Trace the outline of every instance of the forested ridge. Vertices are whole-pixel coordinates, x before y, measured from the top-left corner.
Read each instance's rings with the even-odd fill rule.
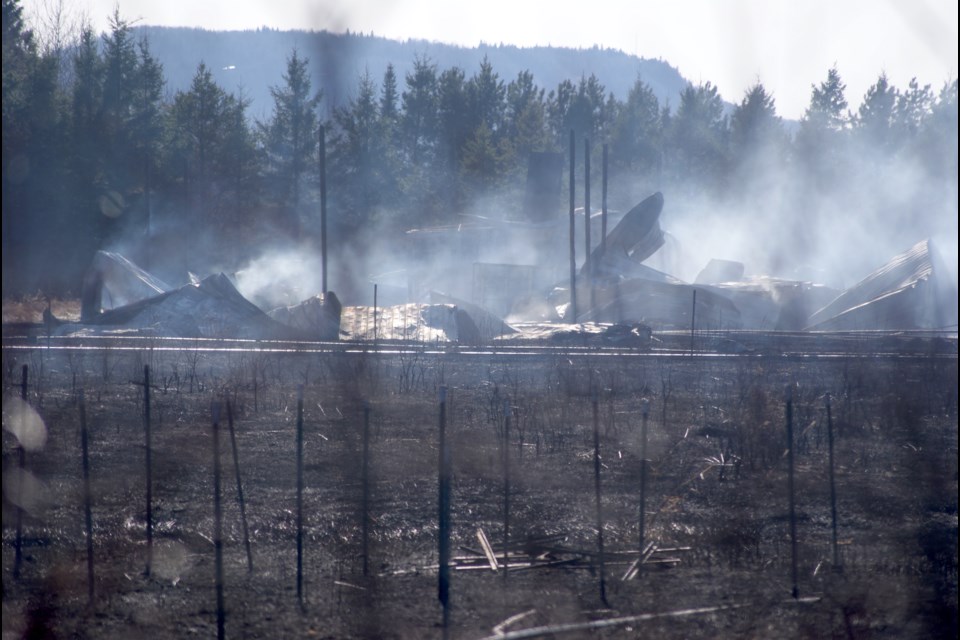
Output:
[[[547,87],[538,84],[529,69],[505,75],[486,57],[474,68],[441,65],[427,54],[416,54],[402,74],[390,63],[381,75],[365,70],[337,85],[337,100],[311,79],[314,66],[332,64],[296,47],[287,52],[285,70],[269,87],[271,103],[261,116],[251,115],[249,95],[219,83],[209,61],[197,59],[189,86],[172,91],[145,30],[136,30],[117,13],[103,36],[86,29],[58,47],[45,44],[27,27],[18,0],[3,0],[3,295],[41,290],[60,295],[78,291],[83,271],[97,248],[121,248],[139,262],[164,270],[234,268],[257,255],[257,246],[289,239],[309,243],[318,237],[319,186],[318,153],[322,126],[326,144],[331,235],[337,248],[357,244],[370,228],[388,236],[415,227],[458,223],[465,211],[499,218],[520,216],[528,155],[536,151],[566,152],[572,130],[582,165],[584,140],[589,140],[598,195],[602,146],[609,148],[611,205],[626,208],[656,189],[679,201],[716,203],[765,215],[801,251],[818,241],[810,226],[839,212],[855,217],[869,207],[871,223],[935,235],[952,215],[955,264],[957,192],[957,80],[935,87],[915,82],[895,88],[882,72],[857,105],[848,101],[840,69],[826,69],[797,128],[789,131],[777,113],[774,98],[759,80],[730,111],[711,82],[684,85],[676,105],[660,99],[640,72],[620,98],[589,71]]]

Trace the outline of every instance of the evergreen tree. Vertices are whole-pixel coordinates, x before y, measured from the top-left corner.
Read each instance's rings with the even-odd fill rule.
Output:
[[[534,82],[532,73],[528,71],[521,71],[516,78],[506,86],[506,100],[505,139],[510,145],[509,155],[513,157],[513,164],[518,171],[525,171],[530,152],[549,150],[550,146],[545,103],[544,102],[544,90],[537,87]]]
[[[626,100],[617,110],[611,133],[610,152],[610,161],[613,168],[626,169],[649,173],[659,166],[662,144],[661,116],[659,103],[651,88],[638,76],[630,90]]]
[[[308,71],[308,59],[303,59],[295,48],[288,60],[283,85],[271,88],[274,105],[273,116],[269,123],[259,126],[268,158],[268,171],[273,179],[276,189],[276,196],[282,205],[296,209],[300,202],[301,185],[308,167],[312,166],[318,143],[318,121],[317,110],[322,97],[320,93],[313,94]]]
[[[672,151],[674,177],[687,184],[720,187],[727,170],[728,154],[728,123],[724,113],[723,102],[716,87],[709,82],[697,86],[689,85],[681,92],[679,108],[671,124],[670,143]]]
[[[864,148],[870,152],[870,157],[877,158],[876,152],[880,152],[883,156],[888,156],[893,149],[894,141],[896,106],[899,100],[899,92],[889,84],[886,74],[882,73],[876,82],[869,88],[859,109],[853,124],[857,139]]]
[[[436,146],[437,128],[437,66],[426,57],[418,55],[415,59],[413,69],[405,76],[406,89],[401,96],[403,112],[401,126],[405,156],[412,165],[412,169],[419,170],[422,162],[430,163]]]
[[[844,94],[846,88],[835,66],[828,71],[826,81],[812,87],[811,100],[800,123],[800,127],[795,140],[795,149],[806,176],[814,181],[813,186],[820,189],[828,188],[842,180],[842,176],[846,174],[845,161],[849,116],[846,112],[848,104]]]
[[[224,226],[236,223],[236,206],[240,202],[236,171],[238,154],[248,158],[252,151],[252,137],[247,130],[245,111],[247,102],[227,93],[215,83],[210,71],[204,63],[200,63],[189,90],[176,94],[171,110],[169,131],[172,138],[169,145],[172,156],[169,161],[180,170],[180,184],[187,203],[203,224]]]

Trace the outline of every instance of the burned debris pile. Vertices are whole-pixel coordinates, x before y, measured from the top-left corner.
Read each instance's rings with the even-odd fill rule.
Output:
[[[334,292],[319,293],[295,305],[263,310],[247,299],[223,272],[201,279],[190,274],[189,283],[174,288],[117,253],[98,251],[83,282],[81,324],[48,323],[58,334],[117,333],[179,337],[451,343],[478,345],[521,342],[650,348],[652,331],[760,331],[797,332],[955,329],[957,325],[957,290],[930,240],[923,240],[843,292],[819,283],[748,274],[744,263],[711,258],[691,284],[646,263],[667,245],[660,221],[665,197],[654,192],[621,217],[606,236],[588,246],[578,270],[566,258],[576,214],[584,226],[593,226],[597,215],[571,212],[570,224],[538,214],[527,221],[484,219],[482,223],[408,232],[406,252],[411,261],[405,283],[389,282],[384,288],[389,306],[343,304]],[[504,242],[530,256],[530,264],[514,264],[489,259]]]

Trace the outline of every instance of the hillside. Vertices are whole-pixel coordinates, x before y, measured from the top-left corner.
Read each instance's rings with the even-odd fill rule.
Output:
[[[213,70],[216,81],[227,90],[238,92],[252,101],[248,112],[255,118],[267,117],[272,107],[270,87],[281,84],[287,58],[294,48],[309,59],[314,89],[323,87],[324,109],[340,106],[352,98],[358,80],[366,71],[378,86],[389,63],[393,63],[402,91],[405,74],[411,70],[416,56],[426,57],[441,70],[459,65],[470,77],[478,69],[485,56],[505,83],[524,70],[530,70],[539,86],[549,92],[565,79],[576,81],[593,73],[614,96],[623,101],[638,75],[651,87],[661,104],[678,105],[680,92],[687,83],[677,70],[664,61],[636,57],[617,50],[599,48],[577,49],[550,47],[519,48],[515,46],[483,44],[473,49],[422,40],[397,41],[371,35],[305,31],[281,31],[268,29],[223,32],[198,29],[142,26],[135,29],[136,37],[145,36],[153,53],[163,65],[169,93],[188,88],[201,60]]]

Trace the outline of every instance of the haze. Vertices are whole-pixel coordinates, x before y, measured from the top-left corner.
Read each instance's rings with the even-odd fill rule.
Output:
[[[788,2],[780,0],[633,2],[621,0],[595,0],[589,3],[499,0],[431,2],[427,0],[332,0],[311,3],[298,0],[204,1],[182,0],[126,0],[119,4],[121,16],[136,24],[199,27],[214,30],[241,30],[261,28],[370,32],[395,39],[424,39],[473,47],[481,42],[525,46],[547,45],[580,48],[599,47],[618,49],[641,57],[665,59],[692,82],[711,81],[726,101],[738,103],[746,90],[759,79],[775,97],[779,115],[789,119],[800,119],[809,101],[811,85],[821,82],[826,70],[835,64],[843,76],[853,108],[882,71],[895,86],[905,86],[912,77],[938,88],[957,75],[958,43],[958,16],[956,3],[930,0],[911,2],[865,0]],[[86,18],[99,32],[106,29],[116,0],[79,0],[67,9]],[[43,15],[57,0],[24,0],[25,11],[31,19]]]

